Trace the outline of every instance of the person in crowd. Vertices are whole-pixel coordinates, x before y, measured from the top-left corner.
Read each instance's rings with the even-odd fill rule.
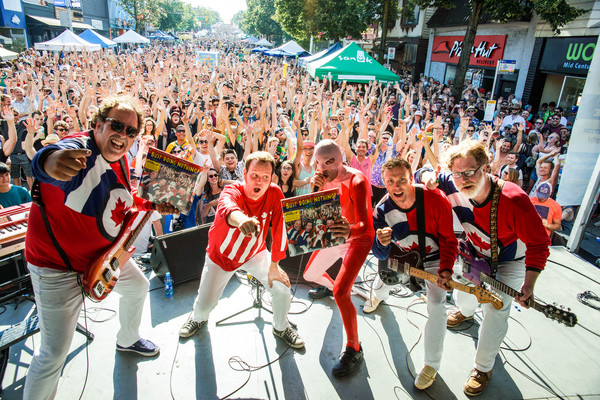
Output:
[[[31,197],[28,190],[20,186],[11,184],[10,181],[10,168],[4,163],[0,162],[0,204],[1,208],[5,208],[18,205],[29,202],[31,202]]]
[[[548,235],[551,236],[552,232],[562,230],[562,216],[563,212],[561,206],[554,200],[550,197],[552,193],[552,186],[547,182],[542,182],[537,188],[534,196],[530,197],[531,201],[541,218],[545,229]]]

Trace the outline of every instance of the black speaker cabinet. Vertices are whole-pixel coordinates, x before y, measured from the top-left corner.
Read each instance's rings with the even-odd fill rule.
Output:
[[[174,283],[180,283],[199,278],[201,274],[204,264],[208,239],[208,232],[211,224],[203,225],[175,232],[157,237],[155,239],[151,254],[150,262],[157,277],[163,279],[167,272],[169,272]]]

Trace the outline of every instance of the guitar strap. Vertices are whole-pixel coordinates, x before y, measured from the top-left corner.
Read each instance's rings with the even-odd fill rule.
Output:
[[[45,210],[45,206],[42,199],[41,193],[41,189],[39,180],[35,179],[31,190],[31,195],[33,203],[37,205],[40,209],[42,217],[49,235],[56,249],[69,271],[74,273],[75,272],[70,262],[66,253],[59,243],[57,239],[54,234]],[[76,274],[78,278],[79,283],[79,276],[80,275]]]
[[[425,228],[424,196],[422,187],[417,186],[415,191],[416,199],[417,228],[420,260],[419,264],[415,267],[424,271],[424,264],[426,260],[426,251]],[[411,275],[409,279],[409,289],[414,292],[416,292],[423,289],[419,283],[418,284],[417,278]]]
[[[495,278],[498,268],[499,261],[498,260],[498,233],[497,229],[498,225],[498,207],[500,195],[504,181],[500,179],[495,184],[493,181],[494,189],[491,203],[490,216],[490,246],[491,258],[490,267],[491,277]]]

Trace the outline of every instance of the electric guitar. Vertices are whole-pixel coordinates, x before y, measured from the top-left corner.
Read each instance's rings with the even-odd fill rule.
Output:
[[[100,301],[106,298],[113,289],[119,278],[121,266],[125,264],[131,257],[135,249],[132,245],[152,215],[152,211],[145,211],[145,215],[135,229],[132,230],[132,226],[139,212],[129,212],[122,223],[122,227],[119,235],[110,248],[90,266],[86,270],[83,276],[82,282],[84,290],[87,296],[93,300]]]
[[[393,242],[388,259],[388,267],[380,269],[379,273],[385,283],[390,284],[392,280],[396,283],[400,283],[401,278],[397,275],[402,274],[406,276],[413,276],[436,283],[438,279],[438,274],[430,273],[416,267],[420,264],[421,258],[418,252],[412,251],[407,253],[402,250]],[[491,303],[494,308],[500,310],[503,306],[503,302],[498,296],[480,286],[470,286],[451,280],[446,284],[451,288],[475,295],[480,303]]]
[[[467,242],[461,240],[459,243],[459,256],[463,262],[463,268],[462,275],[470,281],[480,286],[484,283],[496,290],[506,294],[514,298],[520,294],[520,292],[497,280],[491,277],[491,270],[487,261],[475,256]],[[535,301],[534,298],[529,298],[525,303],[530,307],[542,313],[547,317],[572,328],[577,324],[577,316],[568,309],[564,310],[564,306],[541,304]]]

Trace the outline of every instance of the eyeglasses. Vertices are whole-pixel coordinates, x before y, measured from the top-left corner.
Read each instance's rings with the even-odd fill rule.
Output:
[[[175,132],[180,133],[185,133],[185,130],[178,130]]]
[[[131,126],[128,126],[122,122],[112,118],[107,118],[104,120],[110,123],[110,128],[117,133],[122,133],[124,129],[125,130],[126,136],[130,138],[134,138],[138,135],[139,131],[139,129]]]
[[[535,124],[543,124],[543,122],[541,121],[536,121]]]
[[[59,132],[63,132],[67,130],[64,128],[56,128],[55,131]]]
[[[481,167],[481,166],[474,170],[469,170],[461,172],[452,172],[452,176],[456,179],[458,179],[464,177],[469,178],[467,177],[472,177]]]
[[[198,143],[201,144],[207,144],[208,142],[208,140],[199,140]]]
[[[214,178],[218,176],[217,174],[212,174],[207,177],[209,178]]]

